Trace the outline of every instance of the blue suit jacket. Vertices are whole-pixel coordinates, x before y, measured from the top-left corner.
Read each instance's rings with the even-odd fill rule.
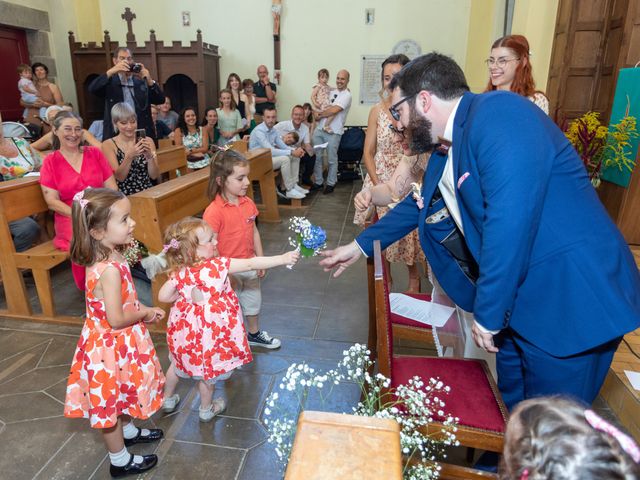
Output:
[[[451,217],[432,225],[425,223],[426,217],[442,205],[431,207],[430,202],[442,174],[446,156],[436,153],[432,155],[423,180],[424,209],[419,209],[410,195],[376,224],[363,232],[356,240],[366,254],[371,255],[373,240],[380,239],[383,249],[418,226],[421,244],[435,275],[448,295],[465,310],[473,311],[477,321],[489,330],[512,329],[537,347],[555,356],[567,356],[586,351],[640,327],[640,275],[627,245],[600,202],[578,155],[559,129],[541,110],[526,98],[508,92],[493,92],[480,95],[467,93],[463,96],[454,119],[453,144],[453,165],[457,199],[461,214],[465,242],[479,266],[479,277],[475,282],[464,274],[450,253],[439,243],[454,227]]]

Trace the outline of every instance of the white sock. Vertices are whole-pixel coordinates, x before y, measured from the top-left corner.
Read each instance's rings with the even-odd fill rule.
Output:
[[[138,434],[139,429],[132,423],[134,422],[130,422],[123,426],[123,435],[125,439],[130,439],[135,438]],[[144,436],[151,434],[148,429],[141,429],[141,435]]]
[[[109,451],[110,463],[115,466],[120,467],[126,466],[130,461],[131,455],[125,446],[120,452],[113,453]],[[137,455],[133,456],[135,463],[142,463],[144,457]]]

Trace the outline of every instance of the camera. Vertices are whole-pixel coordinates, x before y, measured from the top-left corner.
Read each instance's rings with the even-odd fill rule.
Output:
[[[142,68],[142,65],[139,63],[135,63],[131,65],[130,66],[130,71],[133,73],[140,73]]]

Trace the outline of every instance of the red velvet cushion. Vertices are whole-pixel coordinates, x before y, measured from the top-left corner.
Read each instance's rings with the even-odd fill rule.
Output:
[[[431,329],[431,326],[427,325],[423,323],[412,320],[400,315],[393,313],[389,310],[390,312],[390,317],[392,324],[396,324],[414,327],[425,329]],[[431,302],[431,296],[427,294],[406,294],[409,296],[427,302]]]
[[[498,404],[481,362],[476,360],[441,358],[397,356],[392,359],[392,367],[393,375],[391,387],[402,384],[406,384],[410,378],[417,375],[426,383],[432,378],[439,378],[443,383],[451,388],[449,394],[441,397],[445,404],[445,412],[459,418],[459,424],[485,430],[504,433],[505,427],[505,418]]]

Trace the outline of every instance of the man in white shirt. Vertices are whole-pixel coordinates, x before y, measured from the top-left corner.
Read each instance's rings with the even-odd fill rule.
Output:
[[[271,150],[273,167],[274,170],[280,169],[284,185],[285,192],[284,196],[289,199],[301,199],[305,197],[308,191],[297,184],[299,171],[300,158],[304,155],[304,150],[300,147],[293,148],[290,146],[286,145],[275,128],[277,115],[276,108],[268,107],[263,110],[263,122],[256,127],[252,132],[250,136],[249,149],[263,148],[267,148]]]
[[[324,194],[329,194],[333,192],[337,181],[338,149],[352,100],[352,96],[348,88],[350,73],[346,70],[339,70],[336,79],[336,88],[330,93],[331,105],[320,112],[314,113],[315,117],[319,122],[313,136],[313,145],[327,144],[326,148],[328,163],[328,172]],[[318,154],[315,165],[315,182],[311,189],[312,191],[321,189],[323,185],[323,156]],[[332,116],[333,119],[328,126],[329,131],[325,130],[327,118]]]
[[[299,140],[293,146],[302,148],[305,152],[303,156],[300,160],[301,166],[302,183],[312,184],[310,178],[315,165],[315,154],[311,142],[310,132],[308,127],[304,122],[304,108],[300,105],[295,105],[292,110],[291,116],[291,120],[282,121],[276,124],[274,128],[282,139],[288,133],[294,132],[298,134]]]

